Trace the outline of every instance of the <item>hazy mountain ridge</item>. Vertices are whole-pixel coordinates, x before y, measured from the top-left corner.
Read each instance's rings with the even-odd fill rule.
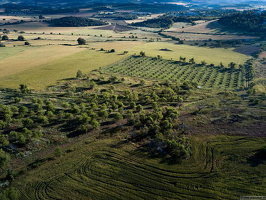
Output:
[[[176,2],[181,3],[179,2],[192,3],[196,3],[215,4],[221,4],[219,3],[226,4],[230,4],[249,3],[254,4],[259,3],[257,4],[265,3],[265,1],[263,0],[184,0],[180,1],[170,0],[160,0],[158,1],[148,0],[103,0],[101,1],[97,0],[80,0],[79,3],[79,4],[86,3],[121,3],[125,2],[138,3],[159,3],[172,2]],[[51,1],[47,0],[11,0],[13,1],[7,0],[0,0],[0,3],[30,3],[34,4],[43,3],[51,3]],[[77,4],[77,2],[73,2],[72,0],[56,0],[58,1],[53,1],[53,4]]]

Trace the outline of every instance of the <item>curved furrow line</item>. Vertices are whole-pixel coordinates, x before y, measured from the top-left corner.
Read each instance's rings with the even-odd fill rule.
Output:
[[[148,180],[141,184],[140,183],[141,178],[137,177],[134,175],[132,175],[130,180],[125,181],[122,185],[123,186],[130,181],[132,182],[129,184],[136,186],[136,188],[141,189],[151,194],[157,195],[159,191],[163,194],[164,198],[174,199],[178,199],[182,197],[181,199],[188,199],[188,196],[190,196],[192,200],[193,198],[198,197],[209,199],[210,197],[211,196],[204,197],[208,192],[208,188],[203,191],[199,191],[197,192],[193,191],[194,195],[191,195],[191,190],[189,184],[185,185],[181,188],[179,184],[179,187],[173,187],[172,185],[172,189],[170,192],[169,187],[170,186],[162,182],[162,185],[158,186],[158,181],[154,182],[151,182]],[[103,181],[103,175],[99,178],[98,174],[93,175],[95,176],[94,178],[99,181]],[[109,179],[113,182],[109,183],[105,183],[109,186],[113,183],[114,176],[110,176]],[[117,188],[117,185],[114,185],[115,188]],[[178,194],[178,197],[175,197],[176,194]],[[165,188],[169,188],[166,191]],[[203,187],[202,190],[204,189]]]
[[[104,178],[103,177],[102,171],[99,171],[99,174],[95,174],[95,171],[93,175],[97,176],[94,178],[99,181],[100,181]],[[142,176],[138,177],[137,176],[135,172],[132,172],[134,173],[128,176],[131,177],[135,177],[136,181],[137,182],[141,177]],[[111,175],[106,175],[109,176],[110,180],[113,180],[114,177]],[[148,176],[146,182],[150,182],[151,181],[149,177]],[[160,190],[160,188],[154,187],[152,188],[158,190]],[[154,183],[157,184],[159,180],[155,180]],[[161,187],[162,188],[164,188],[163,184]],[[89,177],[92,178],[92,175]],[[173,192],[176,193],[176,191]],[[164,184],[165,186],[165,183]]]
[[[201,173],[205,174],[206,172],[199,170],[198,166],[196,166],[194,167],[198,170],[194,172],[191,172],[191,166],[188,167],[190,167],[190,171],[188,172],[181,172],[176,170],[176,171],[169,170],[160,168],[144,163],[140,163],[139,160],[135,159],[128,158],[118,154],[117,153],[108,151],[108,153],[113,153],[120,156],[116,157],[115,155],[112,155],[113,159],[118,159],[115,161],[119,160],[123,160],[127,163],[138,165],[139,165],[140,168],[145,168],[143,169],[149,168],[151,172],[156,170],[156,174],[157,173],[164,175],[164,173],[171,173],[172,177],[176,177],[177,173],[179,178],[180,174],[184,175],[188,174],[189,175],[197,173]],[[187,178],[186,176],[185,178]],[[108,158],[109,160],[109,157]],[[182,176],[181,177],[182,179]]]
[[[126,191],[125,185],[123,185],[119,188],[116,184],[115,187],[112,187],[112,184],[104,182],[102,179],[102,177],[98,179],[93,179],[94,175],[92,174],[91,173],[89,177],[85,176],[83,177],[79,173],[80,179],[74,178],[75,175],[71,176],[72,175],[68,175],[68,177],[78,183],[79,186],[85,186],[86,188],[90,188],[91,192],[99,191],[97,192],[102,195],[103,195],[104,192],[109,198],[109,200],[112,195],[114,199],[127,199],[128,195],[126,194],[121,193],[119,190],[122,186],[124,191],[125,189]],[[141,199],[139,195],[134,195],[140,199]],[[130,191],[132,196],[132,190],[128,190],[129,193]],[[107,192],[106,190],[105,192],[105,188],[108,188]],[[110,181],[113,182],[113,181],[114,180]],[[135,199],[137,198],[132,198]],[[104,187],[103,185],[104,183]]]

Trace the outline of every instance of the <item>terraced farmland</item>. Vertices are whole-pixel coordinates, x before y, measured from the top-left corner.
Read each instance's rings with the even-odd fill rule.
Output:
[[[247,194],[262,195],[265,190],[265,170],[264,165],[251,166],[252,163],[246,161],[254,154],[254,150],[259,149],[264,143],[264,139],[254,138],[232,137],[216,137],[207,143],[198,139],[194,141],[194,152],[193,157],[182,162],[182,164],[171,164],[167,162],[162,162],[162,158],[151,158],[133,145],[125,143],[117,143],[118,141],[113,139],[97,141],[83,144],[76,150],[52,161],[50,161],[22,176],[17,186],[22,194],[21,199],[36,199],[40,200],[57,199],[170,199],[237,199],[242,195]],[[253,173],[255,169],[257,173]],[[257,184],[259,182],[264,184]]]
[[[150,57],[133,56],[124,60],[103,68],[103,70],[114,73],[140,77],[145,78],[160,79],[171,80],[181,82],[185,82],[185,81],[198,83],[199,86],[206,88],[224,89],[227,88],[236,89],[242,87],[246,85],[245,76],[242,70],[238,69],[233,70],[227,69],[221,69],[220,67],[207,65],[197,64],[193,64],[186,62],[173,61],[171,60],[158,59]]]

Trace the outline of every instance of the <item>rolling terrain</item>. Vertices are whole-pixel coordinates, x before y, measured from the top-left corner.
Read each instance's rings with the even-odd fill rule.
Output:
[[[7,200],[94,199],[238,199],[242,196],[263,196],[266,192],[266,142],[266,101],[265,40],[259,35],[250,35],[240,30],[229,28],[218,23],[217,18],[225,11],[217,10],[217,16],[207,9],[206,13],[198,19],[189,16],[185,17],[185,22],[173,22],[169,29],[132,26],[131,22],[141,22],[148,19],[159,19],[165,14],[138,13],[146,9],[158,12],[158,5],[140,7],[147,4],[133,5],[132,10],[138,11],[134,19],[126,20],[132,5],[82,7],[79,12],[51,14],[44,14],[44,19],[35,13],[29,14],[21,13],[16,16],[0,15],[1,22],[10,22],[1,25],[0,90],[0,199]],[[58,27],[44,21],[70,16],[91,18],[96,15],[98,20],[103,14],[105,17],[101,26],[67,27]],[[185,15],[187,8],[182,5],[180,15]],[[113,13],[122,18],[109,17]],[[20,19],[27,22],[17,23]]]

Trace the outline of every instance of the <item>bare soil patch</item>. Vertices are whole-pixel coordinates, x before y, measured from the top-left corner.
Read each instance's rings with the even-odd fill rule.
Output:
[[[264,51],[260,54],[259,58],[261,59],[266,58],[266,51]]]

